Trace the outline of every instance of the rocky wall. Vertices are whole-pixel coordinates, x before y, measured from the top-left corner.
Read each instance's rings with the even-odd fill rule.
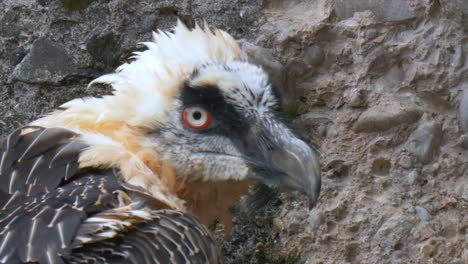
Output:
[[[141,48],[137,43],[151,39],[151,31],[158,28],[169,29],[179,17],[188,24],[204,20],[233,34],[255,62],[262,64],[283,85],[288,112],[304,127],[312,143],[320,149],[323,178],[321,200],[316,208],[309,212],[304,197],[296,193],[270,195],[268,204],[254,213],[243,207],[235,210],[237,224],[230,240],[222,242],[226,263],[446,263],[457,264],[468,263],[468,67],[468,2],[464,0],[309,0],[261,1],[233,0],[210,1],[194,0],[138,1],[116,0],[2,0],[0,4],[0,135],[4,134],[73,98],[107,93],[107,87],[85,88],[89,81],[125,62],[132,52]]]

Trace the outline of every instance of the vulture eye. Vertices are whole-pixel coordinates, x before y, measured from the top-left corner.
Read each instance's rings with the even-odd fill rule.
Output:
[[[210,113],[206,110],[204,108],[198,107],[194,106],[196,107],[188,107],[183,110],[182,117],[183,121],[189,128],[199,130],[205,129],[209,128],[212,122],[212,117]]]

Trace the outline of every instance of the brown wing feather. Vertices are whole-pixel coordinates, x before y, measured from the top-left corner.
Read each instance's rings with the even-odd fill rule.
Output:
[[[166,209],[151,212],[151,220],[147,220],[143,222],[127,227],[125,231],[120,232],[111,239],[103,240],[93,243],[87,244],[79,248],[74,249],[67,262],[72,263],[172,263],[219,263],[221,262],[219,253],[209,232],[199,221],[192,217],[179,211]]]
[[[70,251],[70,246],[82,222],[91,214],[114,207],[118,203],[113,192],[120,189],[121,186],[114,174],[91,174],[85,175],[42,195],[25,197],[13,207],[1,211],[0,216],[0,262],[5,263],[28,262],[61,263],[61,256],[67,256]],[[100,204],[95,203],[100,198]]]
[[[19,197],[40,195],[49,190],[55,189],[64,179],[68,180],[78,172],[78,156],[81,150],[87,146],[82,143],[72,140],[77,134],[65,129],[57,128],[26,127],[17,130],[6,137],[0,145],[0,208],[6,209],[6,207],[14,205],[13,201],[17,200]],[[22,134],[24,128],[35,129],[27,133]],[[14,200],[10,200],[13,196]]]
[[[87,146],[73,139],[78,135],[65,129],[35,127],[25,134],[21,128],[9,135],[0,145],[0,257],[0,263],[22,263],[26,262],[53,263],[101,263],[105,262],[138,263],[218,263],[219,256],[211,236],[204,226],[192,217],[173,210],[153,210],[162,207],[161,203],[151,198],[145,191],[133,186],[121,183],[116,173],[107,171],[80,171],[78,161],[79,152]]]

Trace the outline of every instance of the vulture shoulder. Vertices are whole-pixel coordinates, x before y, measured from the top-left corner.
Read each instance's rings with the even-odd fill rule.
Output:
[[[59,128],[26,127],[14,131],[0,143],[0,263],[192,263],[215,263],[219,261],[219,254],[207,229],[193,217],[182,212],[167,208],[141,189],[122,182],[118,171],[102,170],[95,168],[80,168],[79,153],[88,146],[78,140],[79,135],[71,131]]]

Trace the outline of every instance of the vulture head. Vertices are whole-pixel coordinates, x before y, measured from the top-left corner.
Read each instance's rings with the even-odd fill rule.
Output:
[[[251,183],[263,183],[270,186],[299,190],[308,196],[311,207],[315,205],[319,195],[321,182],[319,162],[315,153],[304,141],[297,137],[289,126],[281,107],[281,94],[262,67],[252,64],[233,38],[224,31],[197,26],[193,29],[189,29],[179,21],[172,32],[159,31],[153,34],[154,41],[142,43],[148,48],[144,51],[135,53],[131,62],[121,65],[115,72],[99,77],[89,85],[100,83],[111,85],[114,94],[96,98],[76,99],[66,103],[58,110],[36,121],[31,125],[66,128],[75,132],[88,147],[79,155],[80,168],[118,169],[125,183],[140,187],[167,206],[192,213],[206,223],[216,219],[229,223],[230,216],[226,209],[238,202],[240,196]]]

